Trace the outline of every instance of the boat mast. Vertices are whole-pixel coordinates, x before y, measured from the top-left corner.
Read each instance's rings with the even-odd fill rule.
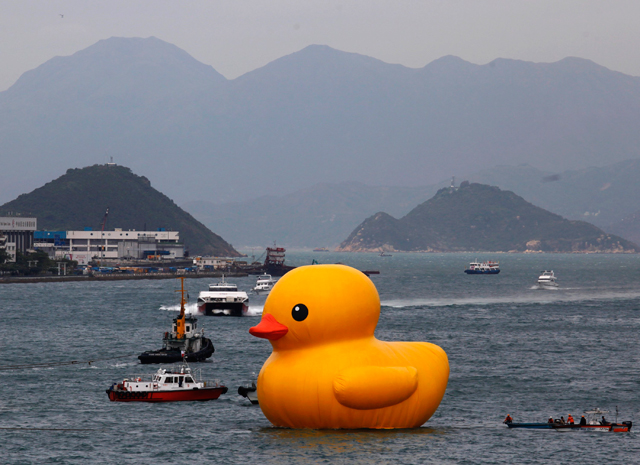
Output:
[[[179,317],[176,320],[176,339],[183,339],[185,336],[185,306],[186,300],[184,296],[184,277],[178,277],[181,281],[181,287],[180,291],[174,291],[177,292],[181,292],[181,304]]]

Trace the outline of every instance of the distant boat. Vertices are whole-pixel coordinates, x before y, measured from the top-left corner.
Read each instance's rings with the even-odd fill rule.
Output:
[[[329,252],[329,249],[325,247],[318,247],[313,249],[313,252]]]
[[[255,262],[250,265],[237,265],[237,269],[249,274],[269,274],[272,276],[280,277],[296,267],[294,266],[285,265],[285,254],[286,250],[281,247],[277,247],[274,243],[274,247],[266,247],[266,257],[263,265]]]
[[[466,274],[496,274],[500,273],[499,262],[495,261],[478,262],[476,258],[476,260],[470,263],[469,268],[464,270]]]
[[[392,255],[393,254],[384,253],[386,252],[382,252],[378,255],[381,257],[391,257]]]
[[[539,288],[544,289],[554,289],[558,287],[558,285],[556,282],[556,278],[554,274],[553,270],[549,271],[543,271],[539,277],[537,283]]]
[[[252,289],[255,294],[260,295],[268,295],[271,290],[277,281],[277,280],[273,279],[271,275],[265,274],[263,275],[259,275],[257,279],[256,286]]]

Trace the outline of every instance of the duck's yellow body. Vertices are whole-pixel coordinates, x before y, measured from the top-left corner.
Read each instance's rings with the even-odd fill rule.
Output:
[[[262,322],[251,330],[252,334],[270,339],[274,350],[263,366],[258,379],[258,398],[265,416],[276,426],[296,428],[332,429],[341,428],[405,428],[418,427],[428,420],[436,410],[446,390],[449,372],[447,356],[439,346],[423,342],[382,342],[373,337],[380,310],[379,296],[371,280],[359,271],[342,265],[317,265],[294,269],[288,273],[275,285],[266,302]]]

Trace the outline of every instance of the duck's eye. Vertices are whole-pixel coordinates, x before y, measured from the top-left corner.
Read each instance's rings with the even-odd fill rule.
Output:
[[[307,307],[303,304],[298,304],[293,307],[292,314],[293,319],[297,321],[302,321],[306,319],[308,315],[309,312]]]

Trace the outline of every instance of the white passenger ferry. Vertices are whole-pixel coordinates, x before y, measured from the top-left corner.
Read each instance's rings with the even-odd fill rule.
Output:
[[[200,291],[197,302],[198,312],[205,315],[214,316],[243,316],[247,315],[249,308],[249,299],[247,293],[243,291],[239,291],[236,284],[227,283],[223,276],[221,282],[209,285],[208,291]]]

